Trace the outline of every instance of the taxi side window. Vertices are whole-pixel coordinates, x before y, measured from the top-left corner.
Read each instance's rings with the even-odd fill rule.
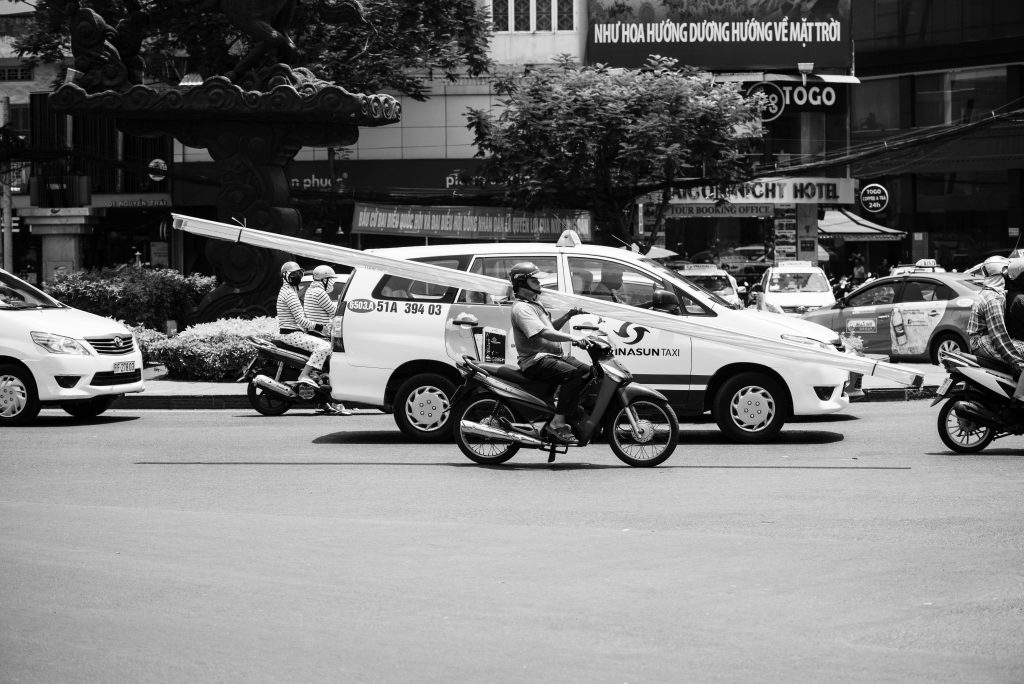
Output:
[[[527,261],[534,263],[540,269],[550,275],[541,280],[541,288],[546,289],[552,289],[557,290],[557,265],[555,257],[530,257],[519,255],[515,256],[483,257],[476,258],[469,268],[469,272],[507,280],[509,271],[515,264]],[[481,292],[463,291],[456,300],[462,303],[487,304],[499,304],[503,298]],[[511,297],[511,288],[507,296]]]
[[[872,287],[850,298],[849,305],[854,307],[861,306],[871,306],[888,305],[893,303],[895,296],[895,290],[892,285],[885,284]]]
[[[675,292],[679,298],[681,314],[702,315],[708,313],[704,308],[678,289],[667,284],[662,280],[640,270],[624,264],[595,258],[579,257],[568,257],[571,289],[573,293],[642,308],[649,308],[653,300],[654,290],[661,289]]]
[[[454,300],[457,288],[444,286],[394,275],[384,275],[370,295],[376,299],[406,301],[420,301],[442,303],[450,303]],[[425,259],[417,260],[436,265],[459,270],[464,270],[464,266],[457,257],[444,259]]]
[[[901,298],[901,302],[928,302],[937,300],[939,284],[931,281],[918,281],[910,280],[905,283]]]

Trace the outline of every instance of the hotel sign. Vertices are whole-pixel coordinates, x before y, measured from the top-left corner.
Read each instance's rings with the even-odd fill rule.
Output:
[[[764,178],[720,188],[714,184],[674,190],[669,203],[687,205],[727,204],[744,205],[779,204],[854,204],[856,197],[856,180],[851,178],[796,177],[792,178]],[[642,202],[657,202],[657,195],[643,197]]]

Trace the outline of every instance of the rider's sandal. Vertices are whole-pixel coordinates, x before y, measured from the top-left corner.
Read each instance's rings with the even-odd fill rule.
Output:
[[[546,434],[558,442],[567,444],[576,442],[576,439],[568,425],[562,426],[554,428],[548,424],[545,428]]]

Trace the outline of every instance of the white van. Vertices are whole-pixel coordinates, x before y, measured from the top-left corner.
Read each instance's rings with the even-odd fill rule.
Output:
[[[104,412],[119,395],[144,391],[142,378],[143,358],[132,332],[118,322],[66,306],[33,286],[0,269],[0,425],[22,425],[33,420],[43,405],[58,405],[71,415],[78,417],[94,417]]]
[[[488,295],[415,281],[357,267],[344,288],[332,329],[333,341],[330,375],[334,398],[350,406],[371,407],[393,412],[399,429],[421,441],[439,441],[449,437],[449,398],[460,380],[447,341],[463,329],[451,322],[471,314],[481,328],[508,332],[511,326],[511,302]],[[637,381],[664,392],[679,416],[694,416],[710,411],[724,433],[738,442],[758,442],[774,438],[788,417],[827,414],[847,409],[849,373],[829,365],[793,361],[639,325],[583,313],[570,320],[565,329],[582,335],[595,330],[605,334]],[[641,307],[649,304],[655,290],[667,290],[678,295],[682,316],[697,317],[716,328],[796,341],[815,346],[841,348],[837,332],[800,319],[732,309],[725,302],[692,285],[654,260],[620,249],[582,244],[569,230],[556,244],[526,243],[489,243],[381,249],[376,253],[502,278],[516,262],[530,261],[554,276],[542,286],[592,297],[604,272],[622,272],[619,300]],[[486,351],[490,357],[515,367],[517,356],[512,335],[506,334],[504,341]]]
[[[766,270],[761,281],[762,291],[758,306],[759,310],[778,311],[796,316],[825,307],[833,306],[836,301],[827,276],[821,268],[813,265],[810,261],[789,261],[780,263]]]

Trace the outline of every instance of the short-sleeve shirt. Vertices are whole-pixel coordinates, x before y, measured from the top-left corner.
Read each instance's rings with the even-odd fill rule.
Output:
[[[517,299],[514,303],[512,309],[512,318],[513,336],[518,352],[518,361],[520,368],[525,370],[539,359],[545,355],[563,356],[563,351],[562,343],[546,339],[540,336],[544,330],[554,330],[551,320],[551,316],[541,304]]]

